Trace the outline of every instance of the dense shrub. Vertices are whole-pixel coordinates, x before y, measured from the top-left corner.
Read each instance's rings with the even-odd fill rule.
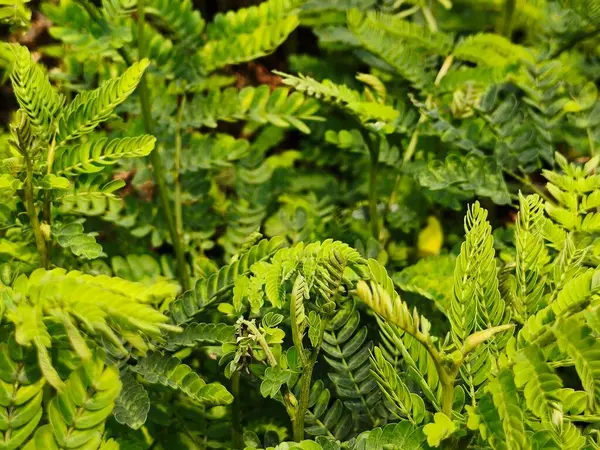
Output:
[[[600,448],[600,103],[600,3],[596,0],[272,0],[234,7],[191,0],[45,0],[40,3],[0,1],[2,94],[0,145],[0,450],[105,449],[419,449],[423,448],[562,449]]]

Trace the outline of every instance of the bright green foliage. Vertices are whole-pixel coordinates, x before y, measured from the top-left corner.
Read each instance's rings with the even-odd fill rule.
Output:
[[[520,194],[519,199],[520,204],[519,219],[516,225],[515,234],[517,257],[516,261],[515,294],[511,301],[517,319],[522,321],[532,314],[536,313],[544,306],[542,302],[545,288],[545,267],[548,261],[548,252],[544,240],[543,233],[544,217],[542,200],[536,195],[525,197]]]
[[[207,28],[208,40],[199,52],[202,68],[206,73],[231,64],[236,64],[258,58],[272,52],[283,43],[299,24],[296,6],[301,2],[294,0],[269,0],[258,5],[225,14],[218,14]]]
[[[58,121],[58,142],[63,145],[68,141],[90,132],[102,122],[108,119],[115,108],[124,101],[135,89],[149,63],[147,60],[142,60],[131,67],[120,77],[107,81],[95,90],[80,93],[65,109]]]
[[[15,325],[15,340],[19,345],[35,347],[41,369],[48,382],[59,390],[63,384],[48,354],[52,339],[44,319],[52,318],[64,326],[70,345],[80,358],[87,361],[91,356],[90,349],[79,327],[83,327],[89,336],[106,339],[116,354],[123,356],[129,353],[124,343],[143,353],[148,347],[148,339],[160,337],[163,330],[171,330],[176,328],[166,323],[168,319],[151,305],[176,294],[164,286],[148,287],[121,279],[104,276],[93,276],[74,271],[68,272],[63,269],[46,270],[38,269],[28,277],[22,275],[15,280],[12,287],[3,287],[3,297],[11,300],[6,310],[6,319]],[[119,330],[119,335],[114,331]]]
[[[217,127],[217,121],[225,121],[230,122],[248,120],[262,124],[268,123],[284,128],[292,126],[304,132],[309,132],[303,121],[314,119],[314,113],[318,110],[318,105],[294,93],[290,94],[288,90],[281,88],[270,93],[266,85],[259,88],[247,87],[240,91],[230,88],[223,91],[212,91],[208,97],[198,97],[192,105],[196,115],[194,120],[198,125],[213,128]]]
[[[50,425],[43,426],[36,433],[33,439],[25,448],[39,449],[44,448],[52,449],[73,448],[96,448],[100,445],[105,421],[111,413],[116,399],[121,388],[116,367],[112,366],[105,367],[102,355],[85,362],[80,368],[72,372],[66,381],[64,389],[57,393],[48,406],[47,412]]]
[[[156,139],[153,136],[145,135],[135,138],[125,138],[108,141],[104,138],[93,142],[89,141],[79,145],[67,148],[65,147],[60,148],[57,152],[54,169],[56,174],[60,176],[63,175],[71,176],[86,173],[95,173],[100,171],[107,165],[113,165],[121,158],[131,158],[147,156],[153,150]]]
[[[39,128],[42,132],[49,133],[52,123],[56,118],[64,100],[52,87],[47,76],[39,65],[35,64],[29,52],[25,47],[19,46],[15,46],[13,49],[15,53],[14,58],[15,64],[11,75],[11,79],[17,100],[33,125]]]
[[[309,77],[301,75],[297,77],[276,72],[284,77],[284,83],[293,87],[297,90],[320,99],[340,105],[348,110],[359,118],[363,122],[367,123],[374,121],[393,122],[398,116],[398,112],[391,107],[377,102],[366,101],[361,97],[360,93],[351,89],[344,85],[338,85],[328,80],[319,82]]]
[[[28,1],[14,0],[5,0],[0,5],[0,22],[18,26],[24,26],[28,25],[31,18],[31,11],[27,6]]]
[[[466,240],[463,244],[455,266],[454,275],[453,298],[451,302],[448,316],[451,324],[452,338],[456,344],[463,342],[473,333],[497,326],[503,323],[505,316],[505,306],[498,289],[498,282],[491,231],[491,227],[486,220],[487,212],[476,202],[468,212],[465,221]],[[468,366],[473,364],[482,375],[486,372],[480,370],[482,366],[490,364],[491,355],[485,355],[476,350],[472,356]],[[469,378],[468,383],[477,386],[483,381],[479,378]],[[472,377],[472,374],[463,373],[463,377]]]
[[[97,242],[94,236],[90,234],[85,234],[83,225],[79,222],[74,222],[72,223],[66,224],[57,229],[55,229],[53,234],[57,239],[58,244],[64,248],[68,248],[72,251],[74,255],[89,259],[94,259],[103,255],[102,247]]]
[[[448,311],[452,297],[452,290],[454,279],[454,270],[456,259],[453,255],[444,255],[442,256],[433,256],[426,258],[420,260],[417,264],[410,266],[393,276],[393,281],[398,287],[404,291],[417,293],[434,301],[440,310],[445,313]]]
[[[46,382],[36,364],[35,352],[26,349],[17,345],[13,338],[2,344],[0,360],[1,375],[0,387],[1,391],[0,395],[2,400],[0,408],[2,440],[0,444],[4,449],[16,449],[29,439],[41,419],[43,414],[42,402],[43,396],[43,388]]]
[[[0,17],[6,42],[0,43],[1,118],[0,131],[0,449],[168,450],[241,449],[373,450],[378,449],[583,449],[600,448],[600,213],[600,101],[597,72],[600,5],[597,0],[410,0],[271,0],[212,2],[161,0],[42,0],[39,12],[25,1],[0,0]]]

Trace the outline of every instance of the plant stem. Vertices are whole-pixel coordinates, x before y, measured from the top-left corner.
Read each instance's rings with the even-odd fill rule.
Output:
[[[293,438],[295,442],[303,441],[305,432],[304,427],[305,417],[308,406],[314,363],[311,357],[311,361],[305,366],[303,368],[301,379],[301,390],[297,406],[296,419],[293,428]]]
[[[593,131],[589,126],[586,130],[590,148],[590,156],[593,157],[596,155],[596,150],[594,140],[594,136]]]
[[[554,203],[554,201],[542,190],[531,181],[528,176],[521,176],[511,171],[504,169],[507,174],[512,177],[519,181],[528,187],[542,198],[549,203]]]
[[[369,139],[368,147],[370,155],[369,178],[369,200],[370,222],[371,232],[374,238],[377,240],[379,239],[379,222],[377,202],[377,177],[379,153],[379,139]]]
[[[191,285],[186,263],[185,258],[184,249],[173,218],[173,214],[168,194],[168,188],[164,174],[164,169],[157,146],[150,155],[150,159],[153,167],[161,205],[169,231],[176,258],[179,277],[184,291],[188,291]],[[152,119],[149,99],[150,95],[145,74],[144,72],[139,84],[139,90],[144,127],[146,133],[152,134]],[[144,37],[145,17],[145,0],[138,0],[138,57],[141,61],[147,54],[146,42]]]
[[[181,162],[182,144],[181,127],[186,101],[186,96],[182,95],[177,116],[175,140],[175,217],[176,228],[180,241],[183,241],[183,225],[182,210],[181,187]]]
[[[429,29],[432,33],[434,33],[438,32],[438,26],[435,18],[431,10],[428,6],[424,5],[421,8],[427,24]]]
[[[268,364],[272,367],[277,367],[278,363],[263,335],[253,322],[253,321],[244,320],[243,324],[247,327],[249,331],[266,355]],[[282,394],[284,401],[284,405],[287,411],[293,426],[295,427],[296,419],[296,414],[297,400],[285,385],[282,388]]]
[[[294,441],[299,442],[303,440],[305,432],[304,426],[305,418],[307,412],[310,395],[310,391],[312,383],[312,373],[320,350],[324,332],[328,321],[322,318],[319,333],[319,340],[317,346],[312,350],[311,357],[303,367],[302,369],[301,384],[301,389],[295,416],[296,418],[293,429],[293,435]]]
[[[42,231],[34,201],[34,192],[32,179],[33,177],[33,169],[31,161],[28,154],[25,154],[26,168],[26,174],[24,194],[25,198],[25,208],[31,224],[37,249],[40,256],[42,267],[48,270],[49,266],[49,261],[47,244]]]
[[[450,418],[452,418],[453,404],[454,397],[455,381],[456,375],[452,376],[450,374],[446,374],[442,377],[440,377],[441,386],[442,390],[441,395],[441,407],[444,414]]]
[[[240,450],[244,448],[243,445],[241,421],[240,389],[240,380],[241,376],[239,371],[237,371],[232,374],[232,392],[234,399],[232,406],[232,441],[235,448]]]
[[[42,212],[44,220],[50,227],[52,218],[52,204],[51,197],[52,193],[49,189],[44,196],[44,200],[42,208]],[[48,152],[47,161],[47,175],[52,173],[53,162],[55,158],[56,144],[56,138],[54,137],[51,142]],[[46,245],[48,255],[50,255],[51,249],[51,240],[48,240]]]
[[[505,0],[504,18],[503,29],[503,35],[510,40],[512,35],[512,26],[513,20],[516,4],[516,0]]]

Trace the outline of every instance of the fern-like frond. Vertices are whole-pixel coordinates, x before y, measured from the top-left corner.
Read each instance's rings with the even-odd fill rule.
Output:
[[[457,343],[462,343],[468,336],[474,332],[500,325],[505,315],[505,306],[498,289],[498,281],[491,227],[487,220],[487,211],[480,206],[479,202],[475,202],[469,209],[465,221],[466,238],[461,247],[461,251],[457,259],[454,274],[453,298],[449,314],[449,318],[452,325],[452,335]]]
[[[258,28],[277,23],[292,15],[297,8],[303,3],[303,0],[266,0],[257,5],[217,14],[209,24],[207,28],[207,35],[209,40],[221,40],[229,38],[234,35],[238,35],[251,32]]]
[[[56,193],[55,199],[58,204],[59,210],[64,214],[71,214],[87,216],[97,216],[102,215],[110,211],[120,210],[122,206],[122,202],[120,198],[115,195],[115,191],[123,187],[126,183],[121,180],[113,180],[107,183],[105,181],[105,177],[101,174],[89,176],[81,175],[77,177],[76,181],[67,189]]]
[[[54,166],[54,173],[60,176],[72,176],[87,173],[95,173],[100,171],[109,165],[113,165],[121,158],[132,158],[141,157],[149,155],[154,148],[156,140],[155,136],[145,135],[133,138],[127,138],[115,139],[108,141],[108,138],[102,138],[95,141],[91,140],[71,147],[62,147],[57,150]]]
[[[94,90],[81,92],[66,108],[59,117],[57,140],[62,146],[68,141],[90,132],[99,124],[109,118],[116,107],[125,101],[130,94],[135,90],[145,70],[149,66],[149,61],[145,59],[133,64],[119,77],[105,81],[100,87]]]
[[[49,404],[47,412],[50,425],[42,426],[36,433],[34,439],[39,450],[43,448],[71,448],[86,445],[90,448],[97,448],[100,444],[105,423],[112,411],[121,388],[118,370],[113,366],[105,366],[104,357],[101,352],[88,361],[82,362],[82,366],[72,372],[65,384],[65,388],[54,397]],[[40,435],[47,443],[47,447],[39,447]]]
[[[510,448],[507,444],[502,421],[498,412],[492,401],[492,396],[487,392],[477,403],[476,408],[466,407],[469,412],[467,426],[473,430],[479,430],[480,434],[494,450],[507,450]]]
[[[28,277],[22,275],[15,280],[13,287],[7,294],[20,299],[7,310],[7,318],[16,325],[16,341],[21,345],[35,345],[44,375],[53,386],[60,388],[62,381],[58,378],[47,351],[51,344],[50,336],[42,317],[48,317],[60,321],[66,328],[70,343],[82,359],[89,358],[89,350],[80,331],[80,326],[88,336],[100,339],[104,338],[121,355],[126,355],[130,352],[125,348],[123,341],[139,352],[146,352],[150,339],[160,339],[164,331],[178,329],[167,324],[168,318],[153,307],[150,303],[174,296],[176,292],[174,286],[147,286],[121,279],[104,276],[94,276],[75,271],[68,272],[63,269],[37,269]]]
[[[405,44],[394,35],[388,32],[388,28],[370,18],[365,20],[365,16],[357,10],[352,10],[348,15],[348,26],[364,47],[371,52],[380,57],[389,64],[404,78],[417,88],[422,88],[433,81],[433,73],[427,70],[426,53],[415,47]]]
[[[315,436],[321,436],[326,435],[332,438],[343,440],[347,438],[353,429],[353,421],[351,412],[345,407],[342,401],[338,399],[331,403],[331,393],[324,385],[323,380],[317,380],[311,387],[309,398],[308,408],[305,420],[306,427],[305,432],[310,435]]]
[[[410,391],[392,364],[386,360],[379,348],[375,346],[371,360],[371,371],[376,380],[379,387],[385,398],[391,406],[390,412],[400,418],[407,418],[412,424],[419,424],[425,419],[425,406],[422,398],[418,395]]]
[[[520,45],[514,44],[504,37],[498,34],[480,33],[468,37],[459,42],[455,47],[452,53],[456,58],[479,64],[483,66],[504,67],[512,63],[523,61],[534,63],[534,57],[530,50]]]
[[[399,112],[389,105],[362,100],[360,93],[344,85],[340,85],[328,80],[320,82],[310,77],[301,74],[295,76],[276,71],[274,72],[283,77],[283,83],[307,95],[339,105],[358,117],[364,122],[383,122],[387,123],[392,122],[397,119]]]
[[[167,349],[175,350],[181,347],[197,347],[203,345],[214,345],[230,343],[235,343],[236,338],[235,333],[235,326],[221,323],[220,324],[206,323],[190,323],[183,327],[183,332],[169,334],[167,341]]]
[[[477,202],[469,208],[465,221],[466,238],[462,245],[461,250],[456,262],[454,277],[453,296],[448,316],[451,324],[451,335],[455,345],[460,348],[471,334],[502,325],[506,316],[504,300],[500,296],[493,239],[490,225],[487,221],[487,211]],[[499,344],[507,343],[505,338],[501,342],[494,338],[472,351],[460,367],[460,373],[470,389],[471,398],[475,396],[475,389],[487,379],[494,360],[499,354]]]
[[[399,39],[401,44],[422,48],[434,54],[445,56],[449,54],[453,45],[453,36],[440,31],[436,32],[432,32],[426,27],[410,21],[400,19],[393,15],[377,11],[369,11],[363,13],[356,9],[353,9],[348,12],[348,22],[354,26],[362,23],[364,27],[375,28],[384,30],[395,37]]]
[[[522,350],[517,357],[516,363],[513,367],[515,385],[519,388],[524,390],[524,395],[528,409],[532,412],[544,422],[549,422],[556,419],[556,414],[561,415],[562,409],[558,394],[562,386],[562,381],[554,372],[547,362],[539,347],[535,345],[531,345]]]
[[[166,24],[170,33],[176,36],[178,41],[188,42],[192,45],[196,45],[202,38],[202,33],[205,27],[205,22],[199,11],[194,9],[193,2],[189,0],[179,1],[175,2],[171,0],[152,0],[146,7],[146,13],[153,16],[162,23]]]
[[[560,286],[560,290],[550,305],[554,313],[558,316],[575,312],[584,308],[600,290],[600,277],[598,277],[598,272],[592,269],[588,269],[581,273],[572,277],[566,282]]]
[[[46,74],[41,67],[34,62],[31,55],[26,47],[18,45],[12,47],[15,53],[15,57],[11,79],[14,92],[17,100],[22,109],[27,115],[33,125],[43,132],[49,134],[53,131],[51,128],[63,104],[64,99],[52,86]]]
[[[220,40],[208,41],[201,49],[198,54],[202,63],[202,70],[207,73],[228,65],[237,64],[255,59],[269,54],[276,50],[298,26],[300,22],[297,15],[289,15],[272,24],[259,27],[246,34],[235,34],[224,39]]]
[[[543,236],[544,214],[544,202],[536,195],[524,196],[519,194],[520,208],[515,230],[516,258],[516,288],[513,305],[512,306],[520,319],[525,320],[529,315],[534,314],[544,306],[543,302],[546,284],[545,277],[545,267],[549,259]]]
[[[376,423],[382,412],[376,410],[381,398],[381,394],[370,372],[369,356],[373,347],[371,342],[367,342],[367,327],[360,327],[360,313],[349,305],[338,312],[331,320],[323,337],[322,349],[324,353],[324,358],[333,370],[328,374],[333,383],[338,397],[343,400],[345,405],[359,417],[367,415],[371,423]]]
[[[556,337],[559,348],[566,354],[573,359],[577,372],[585,390],[588,395],[588,404],[593,411],[596,411],[600,402],[600,344],[594,331],[586,325],[582,325],[576,318],[569,318],[569,319],[558,322],[553,330]]]
[[[216,169],[230,167],[237,161],[247,156],[251,150],[250,143],[245,139],[235,139],[232,135],[219,133],[205,134],[196,133],[191,136],[189,145],[190,149],[182,155],[182,172],[195,172],[201,169]]]
[[[506,185],[501,169],[494,158],[481,156],[473,152],[466,154],[451,153],[443,160],[432,160],[426,165],[415,165],[413,170],[419,184],[433,191],[449,191],[456,192],[459,197],[485,196],[491,198],[494,203],[502,205],[510,203],[510,194]]]
[[[132,370],[140,375],[147,381],[154,384],[159,383],[163,385],[182,392],[200,404],[207,405],[223,405],[230,404],[233,400],[233,396],[228,392],[226,388],[219,383],[207,383],[201,378],[187,365],[182,363],[180,359],[169,355],[164,355],[160,353],[156,352],[140,360],[137,365],[131,367]]]
[[[303,121],[317,119],[316,113],[319,107],[317,102],[306,99],[301,93],[294,93],[290,94],[288,89],[279,88],[270,93],[268,86],[264,85],[257,88],[247,87],[239,91],[234,88],[229,88],[222,91],[212,91],[206,96],[197,96],[189,109],[195,113],[191,123],[215,129],[218,121],[234,122],[244,120],[249,120],[258,124],[270,124],[280,127],[287,128],[291,126],[309,134],[309,129]]]
[[[529,449],[531,447],[525,431],[524,416],[519,399],[517,389],[510,369],[502,369],[496,377],[490,381],[487,387],[492,396],[494,405],[501,420],[503,432],[506,440],[507,448]]]

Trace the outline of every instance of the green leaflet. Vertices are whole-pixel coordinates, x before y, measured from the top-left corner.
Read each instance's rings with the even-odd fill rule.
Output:
[[[117,422],[124,424],[133,429],[138,429],[145,423],[150,407],[150,400],[146,390],[135,378],[132,374],[126,372],[121,374],[120,380],[122,384],[122,388],[118,398],[115,401],[115,406],[113,413]]]

